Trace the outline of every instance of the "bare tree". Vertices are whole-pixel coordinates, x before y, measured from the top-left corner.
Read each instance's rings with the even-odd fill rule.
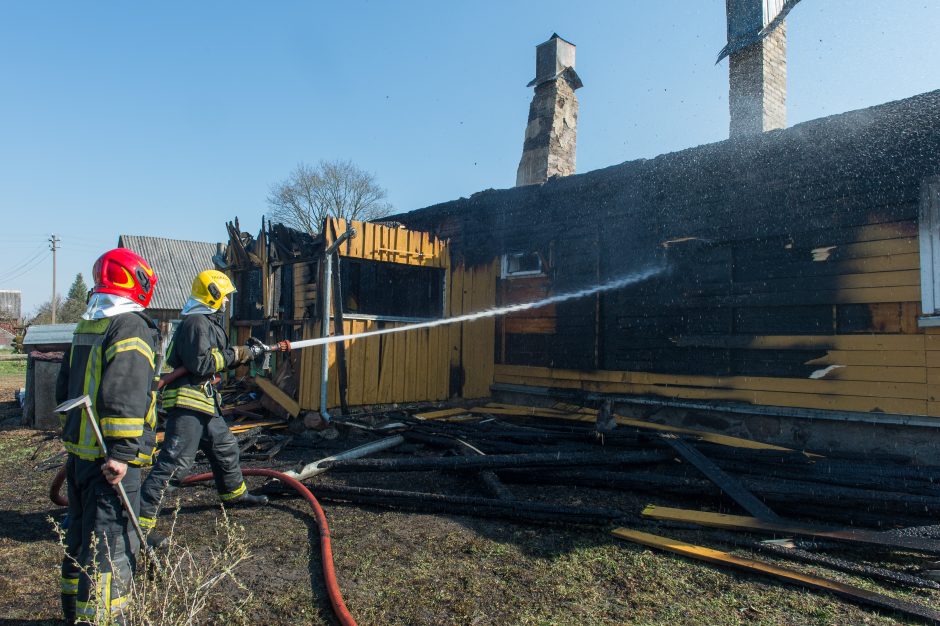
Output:
[[[287,179],[271,186],[268,198],[269,216],[272,220],[312,234],[319,233],[323,220],[327,217],[366,221],[387,216],[392,210],[391,205],[385,202],[386,190],[379,186],[374,175],[361,169],[350,161],[321,161],[315,168],[300,162]]]

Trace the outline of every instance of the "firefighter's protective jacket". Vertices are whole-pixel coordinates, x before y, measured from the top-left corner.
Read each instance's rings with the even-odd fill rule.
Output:
[[[154,347],[158,342],[158,332],[153,322],[142,313],[130,312],[103,319],[80,321],[75,329],[71,346],[65,353],[56,386],[56,398],[59,403],[87,394],[90,398],[111,458],[135,465],[150,464],[155,444],[156,420],[154,382]],[[63,429],[62,439],[66,450],[82,459],[93,460],[104,456],[82,410],[79,406],[61,417]]]
[[[167,363],[172,369],[183,365],[189,373],[168,384],[162,391],[162,409],[182,408],[210,415],[217,414],[217,398],[211,382],[214,376],[238,365],[234,350],[228,346],[228,337],[222,326],[221,313],[209,314],[191,314],[184,317],[182,322],[176,330],[168,352]]]

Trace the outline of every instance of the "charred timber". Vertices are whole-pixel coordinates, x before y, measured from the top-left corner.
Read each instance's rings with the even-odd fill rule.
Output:
[[[772,467],[776,466],[797,471],[810,471],[821,474],[849,477],[876,476],[881,479],[919,481],[940,485],[940,466],[920,466],[902,465],[889,462],[872,463],[859,460],[850,461],[838,459],[812,458],[798,452],[786,452],[770,450],[752,450],[702,443],[696,445],[711,458],[760,464]]]
[[[691,444],[681,440],[673,435],[661,435],[662,440],[675,450],[684,460],[694,466],[724,493],[752,515],[760,519],[771,520],[779,519],[778,515],[749,491],[737,478],[726,473]]]
[[[357,459],[330,461],[322,462],[321,466],[334,472],[351,471],[355,472],[374,471],[430,471],[437,470],[460,471],[517,467],[551,467],[588,465],[595,466],[639,465],[662,462],[673,458],[672,452],[653,451],[609,453],[556,452],[552,453],[511,454],[466,457],[402,458],[390,459]]]
[[[811,465],[790,467],[774,466],[764,466],[744,461],[718,460],[717,464],[726,471],[768,478],[795,479],[806,482],[822,483],[830,485],[869,489],[883,491],[900,491],[911,494],[940,496],[940,486],[927,480],[914,480],[906,478],[890,478],[877,475],[841,474],[826,471],[826,468],[817,468]]]
[[[789,548],[770,543],[743,541],[734,543],[747,547],[786,558],[824,566],[839,571],[861,576],[885,581],[898,585],[909,587],[925,589],[940,589],[940,583],[901,572],[865,564],[849,561],[796,548]]]
[[[456,514],[488,518],[499,518],[560,524],[595,525],[603,526],[628,516],[623,512],[615,509],[595,507],[578,507],[527,501],[449,495],[433,493],[332,485],[318,485],[316,489],[317,498],[325,500],[352,502],[411,511]]]
[[[528,484],[541,484],[579,486],[630,492],[641,492],[656,495],[668,495],[700,499],[724,498],[723,493],[709,481],[667,473],[599,471],[586,472],[573,470],[564,472],[536,471],[521,469],[507,469],[497,472],[504,482]],[[881,506],[885,513],[879,516],[866,506],[871,503],[842,503],[838,506],[832,506],[839,499],[831,494],[810,493],[804,489],[775,489],[773,485],[764,484],[757,488],[751,487],[753,491],[780,510],[821,519],[879,527],[933,518],[933,514],[917,510],[898,509],[890,506]]]

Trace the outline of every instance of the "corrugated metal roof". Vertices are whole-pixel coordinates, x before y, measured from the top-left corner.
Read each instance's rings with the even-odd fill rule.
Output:
[[[76,324],[73,323],[69,324],[32,325],[28,327],[23,342],[24,346],[29,345],[70,345]]]
[[[128,248],[136,252],[150,263],[158,276],[158,282],[149,308],[176,310],[181,309],[190,295],[193,279],[201,271],[215,268],[211,257],[225,249],[221,243],[200,242],[145,236],[121,235],[118,242],[119,246]]]

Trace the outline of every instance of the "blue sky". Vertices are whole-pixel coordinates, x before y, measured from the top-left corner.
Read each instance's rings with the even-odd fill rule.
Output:
[[[63,292],[79,270],[89,277],[92,261],[125,233],[212,241],[225,239],[224,222],[238,216],[246,230],[257,231],[270,184],[284,178],[298,162],[348,158],[376,174],[396,209],[402,211],[514,184],[531,92],[525,85],[534,75],[534,46],[555,32],[578,45],[577,69],[581,77],[578,172],[724,139],[727,135],[727,62],[713,64],[725,37],[724,0],[532,2],[491,1],[457,2],[381,1],[312,2],[167,1],[155,3],[3,0],[0,6],[0,213],[0,289],[21,289],[27,313],[50,296],[51,266],[44,242],[53,231],[62,239],[57,278]],[[939,89],[936,68],[940,63],[940,4],[931,0],[804,0],[788,18],[789,124]]]

